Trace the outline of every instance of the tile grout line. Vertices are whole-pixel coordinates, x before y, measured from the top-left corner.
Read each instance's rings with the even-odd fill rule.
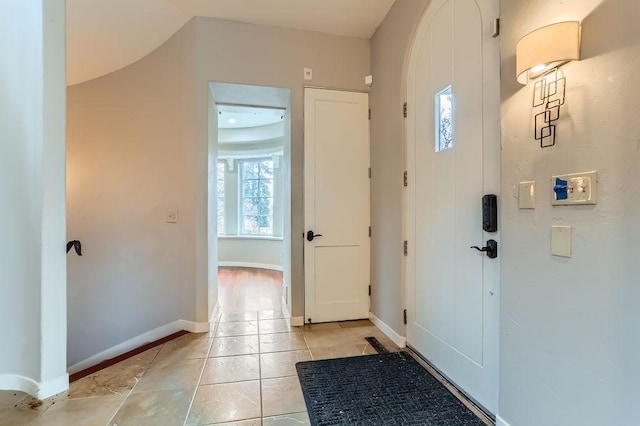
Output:
[[[138,384],[141,378],[136,377],[136,381],[133,387],[129,391],[114,413],[108,421],[107,420],[106,426],[108,426],[115,418],[126,402],[133,392],[133,391]],[[155,354],[153,358],[148,364],[144,371],[143,376],[146,374],[149,368],[155,360],[162,349],[167,343],[163,343],[160,347],[160,350]]]
[[[311,358],[311,360],[315,360],[313,353],[311,350],[311,349],[308,344],[307,337],[306,339],[306,334],[304,330],[304,325],[303,328],[302,333],[304,341]],[[310,329],[309,331],[311,331]]]
[[[262,387],[263,381],[261,364],[262,356],[261,340],[260,325],[260,310],[257,313],[257,319],[258,341],[258,356],[259,378],[259,382],[260,414],[260,424],[263,425],[264,421],[264,411],[263,402]]]
[[[190,401],[189,406],[186,413],[185,418],[183,422],[183,426],[186,426],[188,420],[193,406],[198,389],[200,385],[203,374],[207,364],[207,361],[211,352],[212,347],[215,340],[216,333],[220,322],[221,314],[216,321],[213,330],[213,337],[210,344],[205,357],[203,365]]]

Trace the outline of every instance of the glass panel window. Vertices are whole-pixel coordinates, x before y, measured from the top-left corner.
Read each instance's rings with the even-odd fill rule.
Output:
[[[217,164],[217,171],[216,175],[217,187],[217,234],[225,234],[225,162],[220,160]]]
[[[241,164],[241,229],[243,234],[256,235],[273,235],[273,208],[274,186],[274,172],[273,161],[269,159],[258,159],[254,160],[244,160]]]
[[[436,123],[435,148],[436,152],[438,152],[452,148],[453,148],[454,122],[453,109],[453,100],[452,87],[448,86],[437,94],[435,97],[435,119]]]

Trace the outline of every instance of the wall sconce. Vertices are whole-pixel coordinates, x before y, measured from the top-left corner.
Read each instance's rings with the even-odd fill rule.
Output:
[[[558,68],[568,62],[580,59],[580,23],[576,21],[569,21],[544,26],[524,36],[516,45],[516,73],[518,82],[526,85],[528,81],[542,77],[534,85],[532,107],[544,106],[544,110],[540,113],[535,115],[534,124],[534,138],[540,141],[541,147],[547,147],[555,145],[556,128],[555,122],[560,118],[560,106],[564,104],[565,98],[566,77],[558,77]]]

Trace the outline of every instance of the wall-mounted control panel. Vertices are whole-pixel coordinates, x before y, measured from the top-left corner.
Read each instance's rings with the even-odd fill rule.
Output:
[[[492,194],[487,194],[482,197],[483,230],[486,232],[498,232],[498,220],[497,203],[497,199],[496,195]]]
[[[552,191],[552,196],[551,205],[592,205],[597,204],[597,176],[596,171],[553,176],[551,181]]]

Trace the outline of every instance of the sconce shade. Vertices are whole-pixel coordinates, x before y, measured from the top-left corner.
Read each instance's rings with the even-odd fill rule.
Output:
[[[567,21],[544,26],[524,36],[516,45],[516,69],[517,81],[522,84],[526,84],[530,78],[536,78],[552,68],[560,66],[567,62],[580,59],[580,23],[576,21]]]

